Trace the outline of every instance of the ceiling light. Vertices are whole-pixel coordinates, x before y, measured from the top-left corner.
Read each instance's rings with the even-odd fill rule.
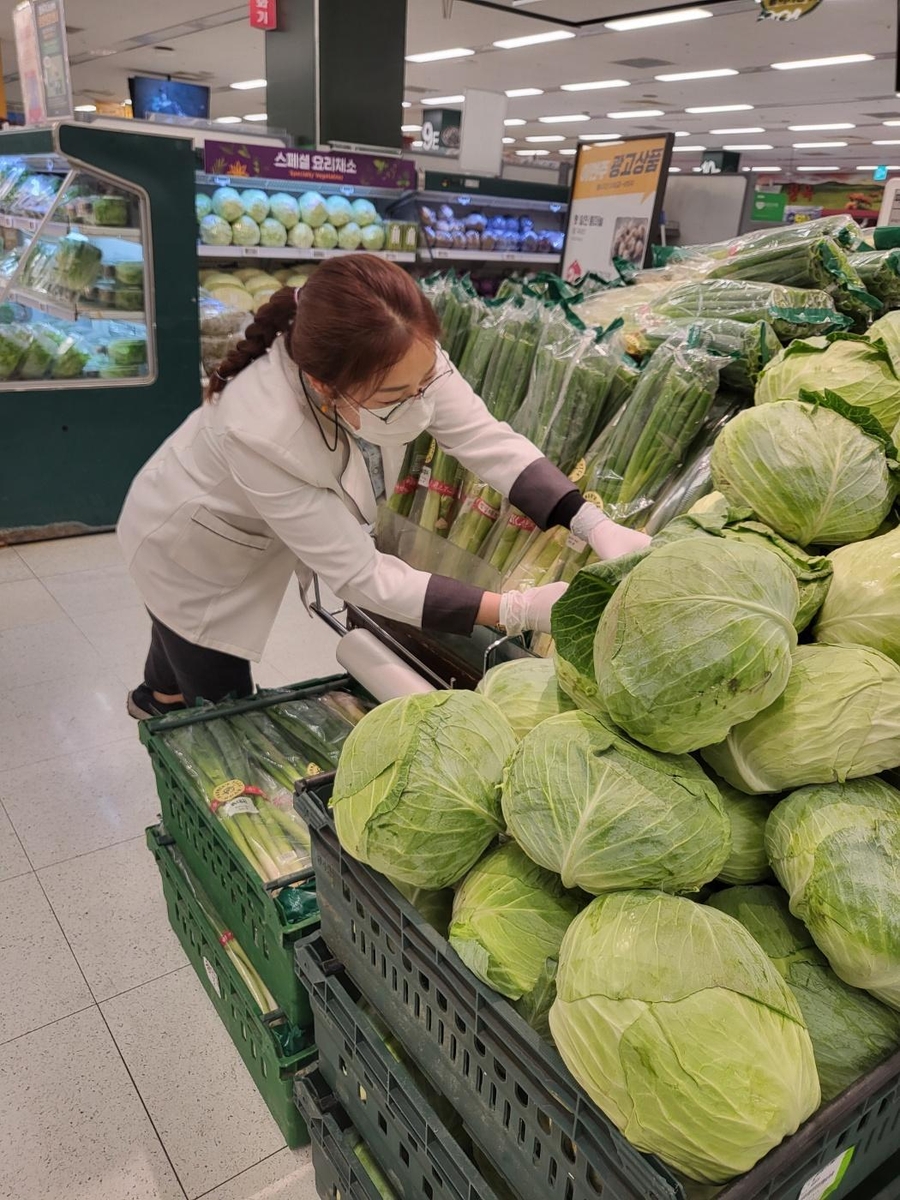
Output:
[[[726,128],[714,129],[710,131],[711,135],[735,135],[764,133],[767,131],[762,127],[739,127],[737,128]]]
[[[839,172],[847,169],[836,165],[830,165],[828,166],[800,166],[795,169],[801,172]]]
[[[852,54],[846,55],[804,60],[797,60],[771,64],[772,69],[785,71],[790,70],[853,64],[874,61],[874,55],[868,54]]]
[[[237,90],[251,90],[266,87],[267,83],[266,79],[250,79],[252,80],[240,81],[230,84],[230,88]]]
[[[673,135],[677,138],[692,136],[689,131],[678,131]]]
[[[126,98],[121,101],[123,106],[132,107],[132,101],[130,98]]]
[[[684,111],[689,114],[708,114],[728,112],[747,111],[753,110],[754,106],[749,104],[737,104],[733,105],[709,106],[694,107],[688,108]]]
[[[638,119],[651,118],[665,115],[664,110],[652,109],[640,110],[622,112],[611,112],[607,113],[607,117],[611,119]]]
[[[267,119],[267,113],[265,112],[259,113],[245,114],[242,120],[249,122],[265,122]]]
[[[516,143],[516,139],[511,137],[502,137],[502,144],[507,145],[511,145]]]
[[[470,48],[454,48],[409,55],[405,56],[406,61],[414,63],[425,63],[445,60],[456,59],[468,56],[474,55],[475,51]]]
[[[561,85],[561,90],[574,92],[626,87],[631,85],[629,81],[618,79],[566,84]]]
[[[515,151],[516,155],[526,157],[546,156],[550,153],[548,150],[538,149],[528,149],[526,150],[519,150]]]
[[[515,126],[522,126],[527,124],[527,120],[520,118],[506,118],[504,121],[504,125],[508,127]]]
[[[669,171],[670,174],[675,173],[681,173],[681,168],[679,167],[671,167],[670,166]]]
[[[579,140],[584,141],[618,141],[622,140],[622,135],[613,133],[587,133],[579,135]]]
[[[693,173],[701,173],[702,169],[701,167],[693,167],[692,170]]]
[[[705,152],[706,147],[701,145],[682,145],[673,147],[673,152]]]
[[[797,149],[839,148],[844,148],[849,144],[842,141],[823,141],[821,142],[814,142],[794,143],[792,148]]]
[[[559,151],[560,155],[571,156],[577,154],[577,150],[573,148],[564,148]]]
[[[544,33],[494,41],[493,46],[502,49],[512,49],[573,38],[577,35],[573,32],[564,30],[557,30]]]
[[[540,143],[561,142],[567,139],[562,135],[535,135],[533,136],[528,136],[524,139],[530,143]]]
[[[857,128],[853,123],[826,123],[819,124],[793,125],[788,127],[789,131],[794,132],[814,132],[827,131],[850,130]]]
[[[713,16],[712,12],[698,7],[677,9],[628,18],[619,19],[605,22],[605,28],[615,31],[622,32],[709,18]]]
[[[424,98],[420,101],[422,106],[433,106],[437,105],[463,103],[465,99],[464,94],[454,94],[456,95],[436,96]]]
[[[544,94],[543,89],[533,88],[508,89],[505,93],[508,98],[517,98],[537,96]]]
[[[758,166],[753,167],[748,169],[753,172],[758,173],[773,173],[780,172],[783,168],[775,166],[762,167]]]
[[[896,140],[878,140],[873,142],[870,144],[877,146],[885,146],[900,145],[900,141]]]
[[[900,120],[887,120],[882,123],[888,127],[895,127],[900,126]]]
[[[767,144],[727,144],[723,146],[723,150],[737,152],[742,151],[765,150],[771,150],[775,148],[771,145]]]
[[[406,133],[411,133],[420,132],[423,127],[419,124],[409,124],[405,125],[401,125],[401,132]]]
[[[589,114],[579,113],[573,114],[564,114],[538,117],[538,120],[542,123],[562,123],[586,121],[591,119]]]
[[[701,71],[666,74],[654,76],[657,82],[680,82],[739,75],[738,71],[731,68],[722,68]]]
[[[74,112],[92,113],[97,111],[97,105],[90,103],[78,105],[74,107]]]
[[[241,123],[241,118],[237,116],[223,116],[215,119],[215,123],[230,124]]]
[[[416,149],[423,148],[424,142],[420,140],[416,140],[411,143],[411,147]]]
[[[401,102],[401,109],[407,109],[412,107],[412,103],[405,100]]]
[[[878,166],[872,166],[859,166],[855,168],[858,171],[874,171],[880,169]],[[900,170],[900,166],[887,166],[883,169],[890,171],[895,171]]]

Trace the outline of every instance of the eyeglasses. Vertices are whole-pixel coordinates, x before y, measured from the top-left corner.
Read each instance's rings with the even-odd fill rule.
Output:
[[[391,423],[409,404],[424,398],[434,389],[436,385],[448,377],[453,373],[453,366],[444,350],[440,347],[435,366],[436,373],[423,385],[415,392],[404,398],[391,404],[390,410],[386,415],[382,416],[373,408],[360,404],[349,397],[341,395],[341,399],[350,404],[359,411],[365,411],[386,425]]]

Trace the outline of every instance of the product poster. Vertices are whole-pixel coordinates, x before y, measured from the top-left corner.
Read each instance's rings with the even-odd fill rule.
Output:
[[[35,0],[33,4],[47,118],[51,119],[69,116],[73,114],[73,103],[70,79],[65,22],[62,0]]]
[[[620,259],[639,267],[649,261],[652,239],[657,228],[675,135],[668,134],[627,140],[616,144],[581,145],[576,161],[563,258],[563,275],[570,282],[591,271],[609,277],[614,270],[613,259]]]
[[[16,50],[26,125],[36,125],[45,121],[47,115],[45,107],[37,38],[33,10],[29,0],[13,9],[13,20]]]

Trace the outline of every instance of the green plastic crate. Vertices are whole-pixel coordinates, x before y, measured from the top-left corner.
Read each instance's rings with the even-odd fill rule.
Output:
[[[307,1144],[309,1137],[306,1125],[293,1100],[294,1078],[298,1071],[309,1066],[316,1058],[316,1047],[312,1045],[291,1056],[286,1056],[219,941],[218,936],[199,905],[174,857],[171,839],[160,826],[150,826],[146,832],[146,839],[158,865],[171,925],[289,1146],[295,1147]]]
[[[262,881],[197,794],[163,735],[169,730],[194,723],[265,708],[284,701],[317,695],[336,689],[359,691],[346,674],[303,683],[291,688],[264,690],[244,700],[194,709],[140,722],[140,736],[148,751],[155,771],[164,827],[175,840],[190,869],[236,937],[290,1022],[304,1028],[312,1022],[309,1000],[294,972],[293,957],[294,941],[318,928],[318,915],[293,924],[286,923],[279,908]]]

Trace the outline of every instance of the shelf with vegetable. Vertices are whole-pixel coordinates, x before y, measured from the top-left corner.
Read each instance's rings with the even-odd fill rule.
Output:
[[[423,245],[420,249],[420,258],[457,258],[464,260],[555,263],[560,260],[565,234],[560,226],[563,206],[558,206],[559,212],[536,216],[526,211],[516,215],[503,211],[503,201],[479,197],[479,207],[473,211],[470,203],[458,201],[453,205],[445,202],[436,207],[423,203],[418,205]]]

